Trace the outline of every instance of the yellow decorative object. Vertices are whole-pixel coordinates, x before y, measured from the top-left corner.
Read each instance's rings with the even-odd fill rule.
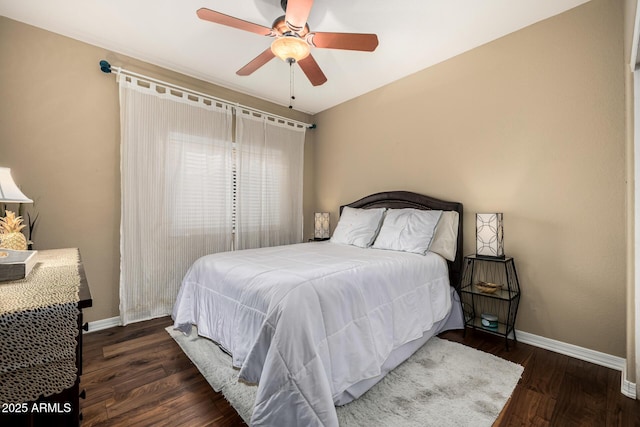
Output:
[[[481,281],[475,285],[480,292],[487,293],[494,293],[503,287],[502,286],[502,285]]]
[[[27,250],[27,241],[25,237],[20,231],[25,227],[21,216],[16,217],[15,213],[7,210],[4,218],[0,218],[0,247],[15,250]]]

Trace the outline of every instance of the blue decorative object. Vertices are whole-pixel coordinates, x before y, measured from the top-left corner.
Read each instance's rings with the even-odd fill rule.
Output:
[[[488,329],[495,330],[497,330],[498,326],[498,317],[495,315],[486,313],[482,313],[481,316],[481,320],[482,326]]]
[[[101,71],[105,73],[111,73],[111,66],[108,61],[104,60],[101,60],[99,63]]]

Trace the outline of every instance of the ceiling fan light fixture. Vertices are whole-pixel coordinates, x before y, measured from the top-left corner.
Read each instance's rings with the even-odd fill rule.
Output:
[[[307,57],[310,53],[310,45],[303,39],[294,35],[285,35],[274,40],[271,45],[271,49],[274,55],[275,55],[284,61],[289,62],[293,60],[297,62]]]

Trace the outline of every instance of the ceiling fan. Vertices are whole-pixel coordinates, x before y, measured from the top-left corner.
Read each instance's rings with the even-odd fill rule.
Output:
[[[322,32],[310,32],[307,20],[313,4],[313,0],[281,0],[281,5],[286,14],[274,20],[271,28],[249,22],[205,8],[201,8],[197,11],[197,15],[200,19],[274,38],[272,45],[235,73],[239,75],[246,76],[251,74],[276,56],[291,64],[297,62],[313,86],[321,85],[328,80],[313,57],[310,53],[310,47],[374,52],[378,44],[377,34]]]

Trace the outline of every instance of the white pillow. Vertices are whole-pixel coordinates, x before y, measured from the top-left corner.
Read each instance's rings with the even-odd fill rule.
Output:
[[[416,253],[424,255],[427,251],[431,242],[437,224],[443,211],[435,210],[422,210],[409,208],[407,209],[391,209],[387,212],[378,236],[373,244],[373,248],[402,251]]]
[[[352,208],[345,206],[342,212],[337,226],[330,240],[335,243],[339,243],[352,245],[364,248],[370,247],[376,237],[386,208],[362,209]]]
[[[454,261],[457,248],[457,239],[459,220],[459,214],[455,211],[443,211],[440,219],[436,227],[434,237],[428,250],[438,254],[450,261]]]

